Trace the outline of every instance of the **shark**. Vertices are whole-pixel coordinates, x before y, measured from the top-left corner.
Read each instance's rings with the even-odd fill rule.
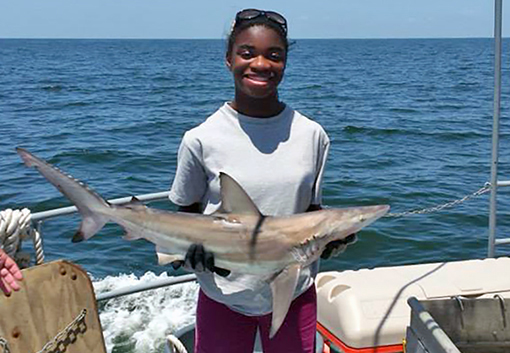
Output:
[[[272,317],[270,337],[274,336],[284,321],[291,303],[301,269],[317,261],[329,242],[343,239],[359,231],[387,213],[389,205],[378,205],[342,208],[326,208],[317,211],[283,216],[269,216],[263,215],[241,185],[226,173],[220,173],[221,206],[217,212],[207,215],[167,211],[148,207],[134,197],[129,203],[122,205],[112,205],[85,184],[22,148],[15,148],[27,167],[34,167],[67,198],[77,207],[82,219],[78,230],[72,238],[73,243],[91,238],[108,222],[118,223],[125,231],[126,240],[145,239],[155,245],[159,264],[163,265],[179,260],[183,260],[190,245],[201,244],[214,254],[215,266],[235,272],[259,275],[268,281],[272,294]]]

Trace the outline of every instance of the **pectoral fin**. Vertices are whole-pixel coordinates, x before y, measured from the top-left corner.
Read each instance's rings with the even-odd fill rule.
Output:
[[[286,316],[293,298],[293,296],[297,283],[301,268],[300,264],[295,264],[287,267],[278,274],[270,284],[272,292],[273,302],[272,323],[269,337],[272,338],[281,326]]]

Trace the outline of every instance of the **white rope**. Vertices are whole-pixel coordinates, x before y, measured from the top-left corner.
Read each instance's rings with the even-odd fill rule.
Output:
[[[31,212],[26,208],[22,210],[16,210],[8,209],[0,212],[0,246],[9,256],[13,257],[17,252],[21,240],[26,238],[29,234],[31,218]]]
[[[188,353],[185,347],[179,339],[175,336],[171,334],[166,337],[167,341],[167,347],[165,347],[171,350],[166,350],[166,352],[171,353]]]
[[[42,238],[39,230],[37,229],[31,228],[31,233],[33,240],[34,247],[36,259],[35,260],[36,265],[41,265],[44,261],[44,253],[43,249]]]
[[[25,207],[23,210],[17,210],[7,209],[3,211],[0,211],[0,248],[4,250],[9,256],[15,259],[19,266],[28,267],[30,263],[30,254],[20,251],[22,240],[29,238],[33,240],[36,257],[36,265],[42,264],[44,261],[44,255],[40,230],[32,228],[31,217],[31,211]]]

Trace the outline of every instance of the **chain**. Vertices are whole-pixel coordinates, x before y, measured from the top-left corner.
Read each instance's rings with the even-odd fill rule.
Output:
[[[435,212],[442,210],[446,208],[450,208],[462,203],[474,197],[477,197],[490,191],[491,187],[490,183],[486,183],[484,186],[477,191],[464,197],[460,199],[456,200],[440,205],[428,208],[421,209],[398,213],[388,213],[385,217],[395,218],[419,214],[427,214]]]
[[[85,318],[87,311],[86,309],[83,309],[79,315],[63,330],[60,332],[39,351],[36,353],[64,353],[69,345],[75,342],[78,334],[86,332],[87,326],[86,328]],[[2,348],[4,353],[11,353],[8,343],[4,338],[0,337],[0,348]]]
[[[10,349],[7,340],[3,339],[5,338],[0,337],[0,348],[2,348],[2,352],[5,353],[10,353]]]
[[[39,351],[36,353],[61,353],[65,352],[68,346],[76,341],[78,334],[86,332],[87,327],[84,319],[88,310],[83,309],[79,315],[63,330],[60,332]]]

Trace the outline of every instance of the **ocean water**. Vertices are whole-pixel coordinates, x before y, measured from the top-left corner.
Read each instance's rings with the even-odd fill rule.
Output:
[[[24,167],[14,150],[16,146],[24,147],[87,183],[106,198],[112,198],[168,190],[174,174],[177,149],[184,132],[202,121],[233,95],[233,82],[224,64],[224,42],[219,40],[0,40],[0,209],[28,207],[34,212],[70,205],[62,196],[35,171]],[[493,101],[493,42],[489,39],[414,39],[410,40],[297,40],[292,44],[286,75],[279,91],[285,102],[323,125],[332,141],[324,184],[324,204],[333,207],[389,203],[394,213],[437,206],[472,194],[489,182]],[[322,270],[342,270],[416,263],[482,258],[487,255],[488,193],[448,209],[428,214],[382,219],[359,234],[359,241],[339,257],[321,263]],[[160,277],[180,275],[184,272],[157,265],[153,246],[143,241],[125,242],[117,225],[108,225],[98,236],[87,242],[72,245],[70,240],[80,220],[75,215],[44,222],[43,233],[47,261],[66,258],[82,266],[90,273],[97,291],[101,292]],[[192,322],[197,284],[186,284],[109,301],[100,305],[101,319],[109,352],[161,352],[165,335]],[[506,41],[503,49],[503,77],[500,168],[500,180],[510,180],[510,128],[508,124],[510,101],[510,52]],[[500,189],[498,220],[498,236],[510,236],[510,190]],[[150,206],[172,210],[176,209],[167,201],[157,201]],[[508,255],[509,246],[499,246],[497,256]]]

